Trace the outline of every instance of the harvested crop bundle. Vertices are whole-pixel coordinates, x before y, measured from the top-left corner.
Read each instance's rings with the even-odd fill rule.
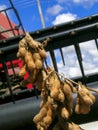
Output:
[[[33,118],[33,122],[36,124],[37,130],[48,130],[49,126],[51,125],[55,118],[54,118],[56,115],[57,119],[57,123],[56,121],[53,127],[53,130],[82,130],[78,125],[70,121],[69,123],[69,121],[71,114],[72,116],[73,108],[73,93],[77,93],[76,104],[75,108],[75,112],[78,114],[86,114],[89,112],[90,112],[91,107],[94,103],[95,102],[95,98],[93,94],[91,94],[89,90],[83,85],[79,82],[77,83],[71,80],[66,78],[63,75],[63,77],[59,74],[52,68],[50,67],[46,64],[46,68],[44,65],[44,61],[46,60],[46,52],[44,48],[46,45],[49,39],[42,43],[39,42],[35,40],[31,37],[29,33],[26,33],[25,37],[19,42],[19,49],[17,55],[23,62],[24,63],[20,72],[19,74],[22,78],[25,74],[27,70],[29,75],[28,77],[25,81],[24,79],[20,84],[23,86],[28,85],[26,84],[31,83],[35,85],[41,92],[41,98],[42,100],[40,104],[40,110],[38,114]]]

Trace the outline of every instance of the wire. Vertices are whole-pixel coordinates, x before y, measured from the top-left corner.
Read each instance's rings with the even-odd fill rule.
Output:
[[[26,0],[22,1],[17,1],[17,3],[14,3],[15,8],[16,7],[20,7],[25,8],[29,6],[31,6],[37,4],[36,0],[28,1],[29,0]],[[40,2],[42,5],[42,3],[51,2],[48,0],[46,2],[46,0]],[[17,0],[13,0],[15,1]]]
[[[13,3],[17,5],[21,4],[21,5],[25,3],[28,3],[35,2],[35,0],[27,1],[29,0],[24,0],[20,1],[15,1],[17,2],[13,1]]]

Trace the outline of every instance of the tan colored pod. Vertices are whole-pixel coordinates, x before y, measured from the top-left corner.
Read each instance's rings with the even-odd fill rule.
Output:
[[[19,76],[23,77],[26,73],[26,65],[23,65],[19,73]]]
[[[44,130],[44,129],[41,125],[41,123],[38,123],[37,126],[37,130]]]
[[[25,62],[27,63],[29,61],[33,60],[33,57],[31,52],[29,51],[27,51],[25,55]]]
[[[65,85],[61,85],[62,92],[63,92],[67,101],[67,105],[70,112],[71,113],[72,112],[73,104],[72,99],[73,99],[72,95],[72,91],[69,85],[65,83],[63,84]]]
[[[26,42],[30,42],[31,40],[32,39],[33,39],[27,31],[25,37]]]
[[[24,37],[19,43],[19,48],[24,47],[25,47],[26,41]]]
[[[59,92],[60,87],[61,83],[60,85],[60,81],[56,76],[56,75],[52,77],[54,79],[52,88],[58,89]]]
[[[41,60],[41,57],[39,53],[35,52],[33,55],[33,57],[34,61],[38,60],[36,59]]]
[[[57,99],[58,97],[58,101],[63,102],[64,102],[65,98],[64,94],[60,89],[59,92]]]
[[[53,89],[51,89],[50,95],[54,100],[58,100],[59,91],[60,90],[56,89],[56,87]]]
[[[89,105],[93,105],[93,101],[92,100],[89,96],[85,96],[84,98],[83,96],[83,102],[84,100],[85,104]]]
[[[26,52],[25,59],[25,63],[26,63],[29,70],[31,70],[35,69],[36,66],[35,65],[31,52]]]
[[[47,75],[45,70],[42,70],[42,75],[43,81],[46,79]]]
[[[55,78],[52,76],[50,76],[49,79],[50,89],[51,89],[55,81]]]
[[[51,75],[51,81],[49,82],[50,84],[50,88],[49,86],[50,91],[50,95],[53,99],[58,100],[59,100],[58,97],[58,96],[60,92],[60,82],[56,77],[52,77]]]
[[[65,83],[68,84],[71,89],[72,92],[76,92],[76,89],[72,83],[72,82],[66,79],[65,78]]]
[[[20,54],[21,53],[17,52],[17,58],[20,58]]]
[[[37,114],[33,119],[33,122],[36,123],[40,122],[42,119],[43,118],[41,114]]]
[[[52,122],[52,117],[48,115],[47,116],[43,118],[43,123],[44,121],[45,126],[49,127],[49,126]]]
[[[81,114],[88,114],[90,111],[90,105],[82,104],[81,105],[80,110]]]
[[[29,61],[28,60],[27,65],[28,69],[31,70],[35,69],[35,67],[36,67],[34,62],[33,61],[33,60]]]
[[[82,86],[82,88],[88,96],[92,99],[93,103],[94,103],[96,99],[94,95],[91,93],[90,92],[85,86]]]
[[[71,125],[72,123],[72,129],[67,129],[70,130],[82,130],[82,128],[78,125],[72,122]]]
[[[67,109],[65,108],[67,107],[63,107],[61,110],[61,117],[65,119],[68,119],[70,115]]]
[[[38,44],[35,40],[31,39],[29,43],[28,41],[29,46],[33,49],[34,49],[38,48]]]
[[[46,108],[43,107],[43,109],[42,107],[39,113],[39,114],[36,115],[33,119],[34,122],[37,123],[41,121],[42,121],[43,117],[45,117],[47,115],[47,111]]]
[[[68,84],[64,83],[64,85],[61,85],[62,90],[64,93],[66,97],[72,96],[72,92],[70,86]]]
[[[42,69],[43,67],[43,62],[41,60],[37,59],[35,62],[35,65],[37,69]]]
[[[19,49],[18,53],[19,51],[19,55],[17,56],[21,57],[25,57],[26,53],[26,49],[23,47],[19,48]]]
[[[93,103],[92,99],[85,93],[86,92],[82,90],[84,89],[82,89],[78,91],[79,95],[80,99],[81,97],[82,102],[83,102],[88,105],[92,105]]]
[[[80,104],[76,104],[75,108],[75,112],[78,114],[81,114],[80,107],[82,106]]]
[[[38,43],[32,38],[28,32],[27,31],[25,38],[27,43],[28,43],[30,47],[34,49],[38,47]]]
[[[80,104],[79,97],[77,97],[76,100],[75,112],[78,114],[82,113],[80,111],[81,104],[80,106]]]
[[[47,55],[46,50],[45,52],[44,48],[42,48],[38,47],[38,51],[40,55],[43,59],[46,59]]]
[[[92,99],[93,103],[97,100],[96,99],[94,95],[90,93],[87,95]]]

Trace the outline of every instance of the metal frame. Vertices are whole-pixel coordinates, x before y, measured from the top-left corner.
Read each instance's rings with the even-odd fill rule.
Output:
[[[10,28],[2,31],[1,30],[0,35],[5,33],[8,32],[12,32],[13,36],[17,36],[16,35],[14,31],[16,30],[19,36],[20,34],[19,30],[20,26],[23,32],[24,33],[25,33],[21,20],[17,11],[13,4],[14,3],[10,0],[9,0],[11,7],[1,10],[0,9],[0,13],[5,13],[5,15],[9,24]],[[15,27],[13,27],[9,17],[7,13],[7,11],[9,11],[10,10],[14,11],[15,14],[19,23],[20,24]]]
[[[49,38],[51,39],[47,46],[45,47],[46,51],[49,51],[52,59],[55,70],[58,71],[58,70],[54,53],[54,49],[56,49],[72,45],[74,45],[77,56],[82,74],[82,77],[79,77],[73,80],[79,80],[83,82],[84,84],[95,81],[98,81],[97,76],[98,78],[98,74],[93,74],[86,76],[85,76],[82,63],[81,52],[79,47],[79,43],[82,42],[90,40],[95,39],[96,43],[96,47],[97,45],[97,40],[96,40],[98,37],[98,15],[94,15],[94,16],[87,17],[83,19],[78,20],[69,22],[65,24],[62,24],[48,28],[40,30],[34,31],[36,32],[31,32],[30,35],[35,39],[41,42],[47,38]],[[8,61],[18,58],[16,57],[16,53],[18,50],[18,44],[21,39],[26,35],[24,34],[19,36],[18,36],[7,39],[0,41],[0,60],[3,65]],[[13,95],[10,88],[11,88],[10,82],[8,77],[9,77],[7,73],[9,72],[6,72],[6,79],[9,81],[7,81],[10,87],[9,87],[11,94],[12,95]],[[4,66],[4,70],[7,71],[6,66]],[[14,100],[13,101],[14,103]]]

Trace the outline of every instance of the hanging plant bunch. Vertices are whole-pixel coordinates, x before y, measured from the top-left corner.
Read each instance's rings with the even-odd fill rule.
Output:
[[[29,73],[29,77],[25,80],[21,82],[22,87],[23,86],[25,86],[29,83],[33,83],[33,85],[36,80],[37,75],[41,72],[39,71],[42,70],[44,66],[43,63],[44,65],[44,61],[46,57],[46,51],[45,51],[43,46],[45,46],[45,42],[46,44],[48,40],[45,40],[41,45],[41,43],[36,41],[31,37],[29,33],[26,33],[25,37],[19,42],[19,48],[17,53],[17,57],[21,59],[23,61],[23,65],[19,73],[20,78],[21,77],[25,77],[24,76],[26,73],[27,72]]]
[[[23,62],[23,66],[19,73],[19,74],[22,78],[26,73],[27,70],[29,73],[29,77],[20,84],[24,85],[30,83],[35,84],[35,85],[41,92],[41,97],[40,110],[38,114],[33,118],[33,122],[36,124],[37,130],[47,130],[54,120],[56,115],[57,119],[57,121],[53,127],[53,130],[82,130],[82,128],[80,128],[80,126],[70,121],[69,120],[73,112],[73,93],[77,93],[76,104],[75,108],[75,112],[78,114],[85,114],[89,113],[92,105],[94,104],[95,100],[95,96],[91,93],[90,92],[88,88],[83,85],[79,82],[77,83],[72,80],[65,78],[64,75],[58,74],[54,69],[50,67],[46,64],[46,66],[44,66],[44,62],[46,58],[46,52],[44,48],[49,40],[49,39],[45,41],[42,43],[40,43],[36,41],[31,37],[29,33],[26,33],[26,35],[19,43],[19,49],[17,55]]]
[[[91,106],[94,104],[95,100],[95,96],[93,96],[90,92],[85,86],[80,83],[82,82],[79,82],[79,88],[78,86],[77,96],[76,103],[75,112],[78,114],[88,114],[90,111]]]

